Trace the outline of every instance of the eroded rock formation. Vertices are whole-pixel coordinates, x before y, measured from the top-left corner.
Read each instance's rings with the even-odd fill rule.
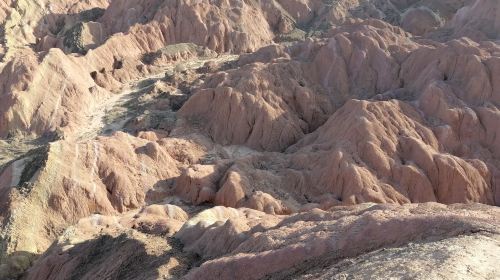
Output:
[[[496,0],[365,0],[293,0],[249,1],[223,0],[59,1],[6,0],[0,4],[0,279],[235,279],[336,279],[347,275],[357,279],[368,273],[377,277],[466,278],[494,278],[500,274],[493,261],[499,257],[500,158],[500,46],[500,5]],[[428,259],[437,258],[442,265],[431,271]],[[405,264],[404,269],[394,266],[394,261]],[[376,272],[367,263],[381,267]]]

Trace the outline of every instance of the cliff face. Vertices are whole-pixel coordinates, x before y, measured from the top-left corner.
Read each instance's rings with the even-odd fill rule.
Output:
[[[0,279],[157,279],[161,278],[212,279],[336,279],[346,274],[357,279],[369,272],[377,277],[466,278],[493,278],[500,273],[491,261],[500,255],[499,239],[500,173],[500,49],[500,5],[494,0],[385,1],[255,0],[157,0],[41,1],[22,0],[0,2]],[[427,259],[436,257],[444,264],[431,271]],[[405,263],[404,271],[394,266],[393,262]]]

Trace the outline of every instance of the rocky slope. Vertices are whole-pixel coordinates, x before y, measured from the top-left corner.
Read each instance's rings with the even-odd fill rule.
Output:
[[[0,279],[17,279],[360,279],[369,274],[376,278],[463,279],[492,279],[500,277],[494,261],[500,257],[500,137],[500,3],[495,0],[334,0],[243,0],[153,0],[45,1],[20,0],[0,2]]]

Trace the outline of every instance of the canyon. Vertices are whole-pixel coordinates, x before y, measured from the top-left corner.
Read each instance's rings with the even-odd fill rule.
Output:
[[[0,4],[0,279],[366,279],[367,275],[375,279],[497,279],[500,275],[500,135],[500,48],[500,2],[494,0],[49,0],[3,0]]]

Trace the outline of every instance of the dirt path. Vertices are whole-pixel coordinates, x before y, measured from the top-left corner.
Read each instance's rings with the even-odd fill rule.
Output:
[[[92,139],[105,132],[109,134],[113,132],[122,130],[127,121],[136,116],[130,110],[126,105],[134,102],[140,95],[140,93],[156,82],[164,78],[166,74],[173,74],[178,66],[182,69],[197,69],[201,67],[208,61],[214,61],[220,63],[236,60],[239,57],[235,55],[222,55],[215,58],[195,59],[186,61],[181,63],[173,64],[161,69],[158,73],[146,76],[128,83],[123,88],[121,92],[114,95],[110,98],[103,102],[100,106],[95,109],[93,114],[89,116],[89,125],[83,128],[75,138],[80,142],[86,141]]]
[[[141,92],[152,85],[155,82],[164,78],[166,74],[173,74],[176,68],[180,65],[182,69],[197,69],[201,67],[208,61],[213,61],[221,63],[235,60],[239,57],[235,55],[222,55],[215,58],[195,59],[176,64],[170,65],[161,69],[156,73],[130,82],[123,87],[122,91],[105,100],[94,110],[92,115],[88,116],[88,125],[81,128],[75,138],[78,142],[82,142],[90,140],[104,133],[108,134],[122,130],[127,121],[136,116],[126,105],[132,103],[139,97]],[[26,138],[14,138],[6,140],[0,140],[0,170],[8,163],[13,160],[21,157],[30,151],[46,144],[53,140],[49,138]]]

